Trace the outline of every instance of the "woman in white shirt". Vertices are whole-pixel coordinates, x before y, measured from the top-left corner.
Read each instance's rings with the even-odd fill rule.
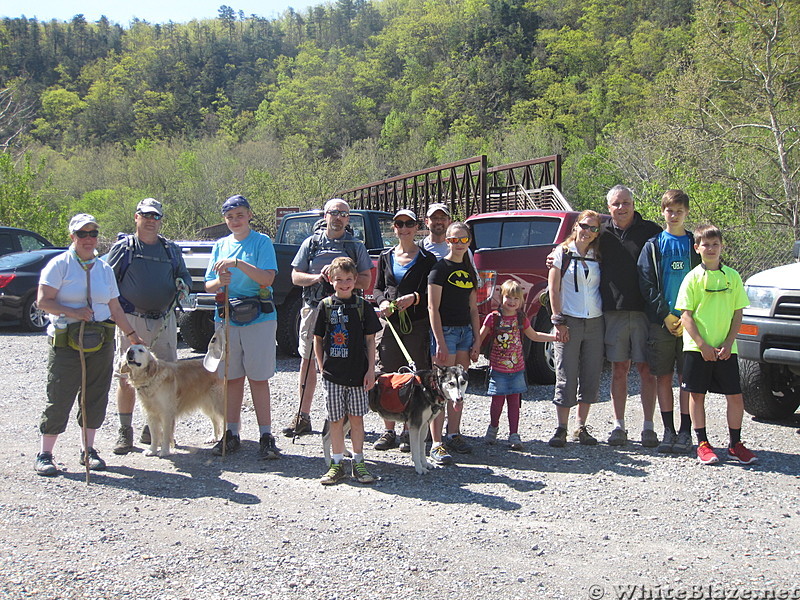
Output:
[[[556,406],[558,426],[548,445],[562,448],[566,443],[569,414],[572,407],[578,405],[577,426],[572,439],[584,445],[596,445],[597,441],[591,434],[586,422],[591,404],[597,401],[603,361],[604,341],[604,326],[600,293],[600,258],[599,253],[600,217],[598,213],[586,210],[580,213],[568,238],[550,254],[553,264],[547,275],[552,313],[551,321],[556,327],[555,360],[556,370],[556,382],[553,402]]]

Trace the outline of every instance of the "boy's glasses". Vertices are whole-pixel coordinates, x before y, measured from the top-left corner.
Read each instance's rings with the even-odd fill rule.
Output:
[[[155,213],[150,212],[146,213],[141,213],[140,211],[139,215],[146,219],[159,221],[162,219],[162,215]]]
[[[599,232],[600,228],[599,226],[595,226],[580,222],[578,224],[581,229],[585,231],[591,231],[591,232],[595,233]]]
[[[404,228],[412,228],[417,225],[417,221],[411,220],[394,220],[394,226],[399,229]]]
[[[342,210],[333,209],[327,211],[326,214],[330,215],[333,217],[338,217],[345,218],[349,217],[350,213],[348,211]]]
[[[454,244],[459,243],[464,244],[468,244],[472,238],[468,237],[447,237],[446,240],[447,243]]]
[[[82,230],[75,231],[74,234],[77,238],[84,239],[87,237],[97,238],[100,232],[96,229],[88,231]]]

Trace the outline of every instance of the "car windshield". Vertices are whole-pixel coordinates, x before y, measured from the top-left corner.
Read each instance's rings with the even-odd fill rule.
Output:
[[[288,219],[283,233],[282,243],[299,245],[314,232],[313,227],[322,217],[315,215],[309,215],[307,216]],[[364,228],[365,228],[363,215],[351,213],[350,220],[354,238],[361,241],[365,240]]]
[[[18,269],[32,264],[41,259],[41,255],[37,253],[20,252],[21,253],[8,254],[0,257],[0,270]]]
[[[556,217],[534,217],[532,218],[516,218],[505,220],[496,219],[476,220],[470,223],[473,232],[475,248],[504,248],[521,246],[544,245],[550,245],[554,243],[562,220]]]

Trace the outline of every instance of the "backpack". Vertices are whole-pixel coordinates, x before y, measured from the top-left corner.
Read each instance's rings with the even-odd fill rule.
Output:
[[[421,379],[414,373],[390,373],[380,375],[376,381],[376,385],[368,392],[371,404],[378,405],[384,410],[391,413],[399,414],[403,413],[414,394],[417,386],[421,386]]]
[[[119,267],[118,275],[115,269],[115,276],[118,284],[122,281],[126,273],[132,262],[135,250],[135,235],[120,233],[116,236],[118,241],[125,240],[125,250],[122,254],[118,263]],[[158,235],[158,239],[163,246],[172,266],[173,272],[173,279],[179,278],[180,264],[180,257],[176,252],[177,248],[174,244],[170,244],[163,236]],[[120,295],[119,300],[124,312],[129,313],[135,310],[134,305],[122,296]]]
[[[334,293],[333,286],[328,282],[323,281],[303,289],[303,297],[311,301],[315,300],[321,295],[327,297]],[[310,266],[314,258],[319,254],[322,238],[324,234],[324,228],[319,227],[319,221],[315,226],[315,230],[311,237],[309,248],[308,262]],[[358,255],[356,247],[356,241],[352,234],[352,229],[347,229],[342,239],[344,250],[348,257],[357,265],[358,263]],[[357,290],[356,293],[362,292],[361,290]],[[321,224],[325,225],[324,219]]]
[[[481,346],[480,353],[489,359],[496,336],[497,326],[502,316],[498,310],[495,310],[490,313],[493,318],[491,325],[491,331]],[[518,328],[522,333],[525,316],[521,310],[517,310]]]
[[[364,306],[366,302],[361,296],[354,296],[356,299],[355,305],[359,315],[359,319],[361,322],[363,331],[365,327],[365,311]],[[326,317],[326,324],[330,324],[331,320],[331,316],[333,309],[333,296],[328,296],[321,301],[325,309]],[[352,306],[352,304],[346,304],[342,306],[347,309]]]
[[[562,281],[573,257],[573,255],[571,251],[563,246],[561,246],[563,255],[562,254],[561,277]],[[550,312],[552,312],[549,295],[549,284],[539,293],[538,300],[541,306],[545,308]]]

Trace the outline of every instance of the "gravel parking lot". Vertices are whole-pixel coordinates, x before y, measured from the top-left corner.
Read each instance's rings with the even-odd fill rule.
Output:
[[[178,452],[167,458],[146,457],[142,451],[119,457],[111,453],[118,427],[113,400],[96,445],[110,466],[106,473],[93,473],[89,486],[78,463],[79,431],[73,420],[54,451],[65,472],[54,479],[39,477],[32,470],[38,442],[38,420],[44,401],[46,342],[44,336],[4,329],[2,423],[0,430],[0,598],[165,599],[269,598],[366,599],[425,596],[442,599],[721,598],[800,598],[800,439],[797,422],[777,424],[744,420],[743,439],[759,455],[760,463],[747,467],[725,461],[715,467],[701,467],[692,456],[661,455],[638,444],[642,417],[634,382],[627,421],[632,442],[622,449],[607,446],[551,448],[546,444],[555,426],[551,387],[530,387],[523,401],[521,434],[527,451],[511,452],[504,443],[488,447],[480,440],[488,423],[489,402],[479,377],[474,377],[465,406],[464,431],[474,444],[474,454],[457,457],[457,463],[418,477],[405,453],[368,451],[366,457],[379,481],[370,487],[348,482],[328,488],[317,482],[324,471],[320,435],[277,440],[285,455],[278,461],[257,461],[257,428],[251,406],[243,413],[242,451],[224,459],[210,456],[210,423],[201,415],[186,419],[177,426]],[[282,429],[297,409],[297,360],[279,356],[279,372],[272,381],[274,430]],[[723,448],[727,437],[724,397],[710,396],[708,429],[713,445]],[[589,419],[597,437],[604,441],[613,424],[609,402],[595,406]],[[369,441],[375,441],[383,426],[375,414],[365,419]],[[315,430],[321,430],[324,405],[318,392],[312,417]],[[143,418],[137,407],[135,425],[138,434]],[[501,435],[507,435],[507,422],[501,421]],[[608,397],[607,375],[601,393]],[[184,347],[181,357],[194,356]]]

